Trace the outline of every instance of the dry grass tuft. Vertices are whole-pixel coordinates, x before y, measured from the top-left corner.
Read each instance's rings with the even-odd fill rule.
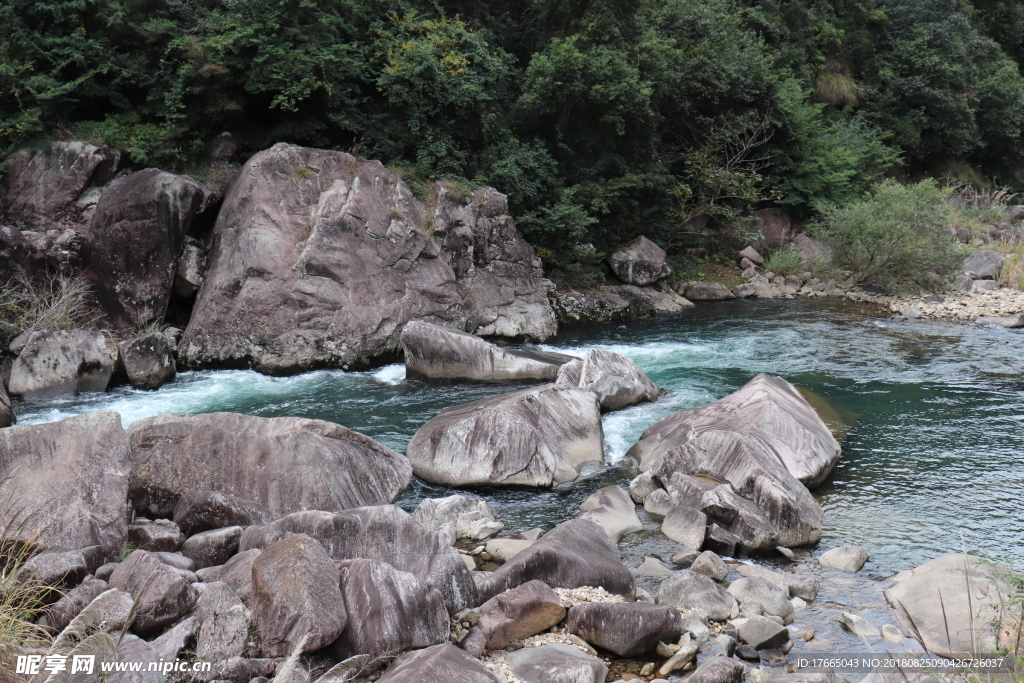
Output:
[[[35,280],[22,272],[0,289],[0,341],[7,343],[17,335],[27,330],[65,330],[92,324],[98,317],[92,305],[90,284],[80,276],[57,274],[44,280]]]

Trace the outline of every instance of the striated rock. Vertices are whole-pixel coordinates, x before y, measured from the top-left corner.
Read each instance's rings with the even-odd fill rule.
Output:
[[[1005,567],[989,564],[976,557],[960,554],[953,554],[937,558],[913,569],[901,572],[893,577],[895,584],[884,593],[903,627],[920,640],[928,651],[943,656],[956,657],[970,654],[989,653],[999,650],[1020,652],[1024,647],[1024,638],[1017,626],[1024,622],[1020,606],[1004,605],[1004,597],[1015,593],[1002,573],[1009,571]]]
[[[688,683],[739,683],[743,680],[744,666],[736,659],[724,657],[713,657],[697,668],[688,679]]]
[[[131,595],[138,602],[138,611],[131,629],[136,633],[143,636],[156,634],[191,611],[198,597],[196,590],[178,571],[160,561],[147,551],[135,550],[115,569],[109,580],[111,586]]]
[[[203,213],[213,206],[215,199],[213,193],[187,176],[180,176],[154,168],[148,168],[110,182],[100,198],[87,235],[82,257],[83,265],[82,275],[90,282],[106,321],[115,328],[130,329],[164,318],[173,288],[175,264],[182,250],[186,233]]]
[[[709,618],[716,621],[722,621],[731,618],[737,607],[736,599],[713,579],[688,569],[683,569],[661,583],[657,598],[658,604],[671,606],[684,609],[700,609],[707,613]]]
[[[138,421],[129,430],[133,467],[129,496],[136,509],[164,515],[172,514],[180,497],[191,491],[210,490],[249,500],[266,507],[273,517],[304,509],[340,510],[357,506],[392,502],[406,489],[412,472],[406,458],[368,437],[330,422],[300,418],[264,418],[231,413],[211,413],[198,415],[167,414]]]
[[[703,545],[706,533],[707,517],[703,512],[696,508],[685,506],[674,506],[669,511],[662,522],[661,531],[668,537],[694,550],[700,550]]]
[[[221,565],[225,563],[237,553],[239,543],[243,530],[241,526],[234,526],[200,532],[190,537],[184,543],[181,551],[184,556],[193,560],[197,569]]]
[[[672,271],[671,267],[666,264],[666,252],[654,243],[645,237],[641,236],[625,247],[613,252],[607,257],[607,261],[615,275],[626,284],[642,286],[651,284],[670,275]]]
[[[435,379],[486,382],[515,382],[528,381],[551,382],[557,377],[559,368],[574,357],[558,353],[504,348],[462,331],[421,321],[410,321],[402,328],[400,340],[404,354],[407,379]]]
[[[56,633],[63,631],[71,621],[81,613],[84,609],[88,605],[100,595],[109,590],[110,586],[106,581],[91,577],[87,577],[82,583],[64,593],[58,601],[48,607],[45,614],[47,626]]]
[[[342,632],[348,620],[345,604],[340,590],[338,569],[320,543],[303,534],[293,534],[268,546],[255,559],[252,565],[253,594],[250,606],[255,627],[259,635],[263,655],[271,657],[286,657],[298,648],[302,652],[314,652],[333,642]]]
[[[660,642],[670,643],[677,641],[682,633],[682,619],[678,610],[671,606],[642,603],[597,603],[591,602],[573,606],[569,611],[566,628],[568,632],[578,635],[587,642],[610,651],[621,657],[634,657],[654,650]]]
[[[44,424],[8,427],[0,431],[0,479],[12,476],[23,512],[9,506],[0,511],[0,529],[11,529],[14,537],[36,540],[42,547],[81,549],[100,546],[93,567],[116,555],[125,546],[129,508],[126,502],[130,467],[128,443],[117,412],[101,411]],[[24,515],[39,511],[26,520]]]
[[[590,520],[596,523],[604,529],[613,543],[618,543],[623,536],[643,530],[643,526],[636,513],[635,506],[627,492],[620,487],[612,485],[598,490],[581,504],[580,509],[586,512],[580,518]]]
[[[128,542],[138,549],[154,552],[175,552],[185,540],[185,536],[174,522],[159,519],[151,521],[138,522],[128,527]]]
[[[272,521],[271,513],[263,506],[256,502],[213,491],[200,490],[187,492],[178,499],[173,511],[173,520],[185,534],[190,535],[213,529],[231,526],[239,526],[244,527],[256,524],[262,524]]]
[[[65,394],[75,394],[87,392],[101,392],[107,390],[114,368],[114,362],[107,347],[105,336],[100,332],[76,329],[56,331],[42,330],[33,332],[29,337],[25,346],[12,365],[8,389],[11,394],[26,399],[43,399]]]
[[[478,626],[485,637],[485,649],[503,649],[510,643],[542,632],[556,625],[565,618],[566,610],[559,597],[547,584],[539,580],[532,580],[495,596],[476,609],[479,619]]]
[[[729,569],[718,555],[711,551],[703,551],[691,564],[690,569],[695,572],[709,577],[719,582],[723,581],[728,575]]]
[[[694,304],[666,286],[639,287],[631,285],[607,285],[594,290],[557,290],[552,295],[552,304],[560,322],[571,324],[628,320],[661,314],[675,314],[694,307]]]
[[[249,527],[243,534],[240,544],[241,551],[265,547],[293,533],[307,534],[320,542],[334,561],[354,559],[373,559],[385,562],[400,570],[412,573],[425,584],[438,589],[443,594],[450,613],[478,603],[477,588],[459,553],[436,534],[428,531],[397,506],[384,505],[352,509],[337,514],[318,511],[293,513],[263,527]]]
[[[974,252],[964,260],[961,269],[965,274],[973,273],[975,279],[984,280],[998,279],[1001,270],[1005,262],[1005,256],[999,252],[987,249],[983,249]]]
[[[635,593],[635,578],[619,558],[617,550],[601,527],[589,520],[570,520],[559,525],[507,562],[478,584],[480,595],[484,600],[534,579],[539,579],[554,588],[577,588],[585,586],[601,586],[609,592],[632,599]]]
[[[398,660],[386,674],[379,679],[379,683],[499,683],[499,679],[482,664],[464,651],[450,644],[442,644],[414,652]]]
[[[868,559],[868,554],[861,546],[846,546],[832,549],[822,554],[819,558],[819,563],[824,566],[838,569],[849,572],[856,572],[860,570]]]
[[[592,349],[587,352],[582,361],[573,361],[564,365],[558,374],[556,384],[591,390],[597,394],[603,411],[613,411],[637,404],[656,400],[662,392],[631,359],[611,351]]]
[[[4,382],[0,379],[0,428],[8,427],[16,422],[16,417],[9,397],[4,386]]]
[[[447,642],[449,634],[449,619],[443,596],[438,590],[423,583],[414,574],[398,570],[381,560],[345,560],[340,563],[341,589],[346,610],[352,616],[340,636],[332,647],[333,652],[340,660],[358,654],[395,654],[406,650],[423,648]]]
[[[690,282],[685,285],[685,289],[680,286],[680,294],[692,301],[716,301],[736,298],[732,291],[722,283],[714,282]]]
[[[406,452],[417,476],[430,482],[455,486],[494,485],[550,486],[575,479],[583,463],[593,461],[603,462],[603,435],[597,398],[593,392],[548,384],[476,401],[443,411],[420,428],[409,443]]]
[[[464,538],[480,541],[496,534],[504,528],[504,523],[495,520],[495,513],[489,504],[482,500],[459,495],[454,495],[443,498],[435,499],[426,498],[422,500],[413,514],[413,519],[426,528],[435,530],[448,540],[448,545],[453,545],[457,539]]]
[[[277,374],[318,367],[350,367],[398,350],[400,329],[409,321],[421,319],[448,324],[475,334],[544,339],[556,332],[556,322],[546,295],[551,283],[543,279],[541,261],[519,234],[508,211],[506,198],[490,188],[479,188],[464,198],[439,181],[428,204],[416,199],[402,177],[376,161],[360,161],[346,153],[278,144],[253,156],[231,184],[218,217],[207,276],[178,352],[181,362],[188,367],[250,364],[262,372]]]
[[[172,346],[162,333],[154,332],[139,337],[125,340],[118,344],[118,367],[134,388],[154,390],[172,380],[176,373]]]
[[[862,617],[847,612],[843,612],[840,617],[839,621],[847,630],[855,635],[863,638],[876,637],[880,635],[879,629]]]
[[[608,673],[608,668],[601,660],[570,645],[558,644],[551,644],[538,647],[525,648],[512,653],[505,658],[513,674],[526,683],[604,683]]]
[[[752,646],[756,650],[782,648],[790,639],[789,633],[785,626],[779,624],[772,620],[762,616],[754,616],[749,618],[737,628],[738,635],[742,641]]]

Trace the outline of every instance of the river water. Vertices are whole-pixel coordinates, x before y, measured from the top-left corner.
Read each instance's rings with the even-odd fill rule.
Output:
[[[988,552],[994,559],[1024,561],[1024,333],[994,327],[932,322],[897,322],[863,306],[831,301],[739,301],[704,304],[680,317],[567,329],[548,348],[581,356],[588,348],[605,348],[633,358],[667,393],[657,402],[604,416],[607,465],[556,491],[480,490],[470,493],[490,500],[509,530],[552,526],[575,515],[578,504],[598,487],[610,483],[626,484],[636,472],[624,454],[646,427],[670,413],[721,398],[760,372],[775,373],[832,401],[853,425],[835,473],[815,493],[825,510],[822,542],[807,559],[837,545],[862,544],[872,556],[862,575],[879,579],[946,553],[967,550]],[[46,422],[97,409],[118,410],[126,426],[143,417],[169,412],[233,411],[263,416],[299,416],[336,421],[401,451],[421,424],[447,407],[510,390],[508,386],[430,384],[405,380],[401,364],[366,372],[319,371],[286,378],[267,377],[248,371],[189,371],[155,393],[122,388],[108,393],[17,405],[19,424]],[[635,567],[644,554],[670,555],[673,549],[657,532],[657,523],[645,518],[646,531],[623,540],[624,559]],[[416,481],[398,503],[409,510],[424,496],[445,495],[451,491]]]

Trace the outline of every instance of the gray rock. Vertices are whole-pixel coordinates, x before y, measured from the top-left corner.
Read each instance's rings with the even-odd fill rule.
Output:
[[[510,643],[543,632],[562,621],[566,615],[566,610],[557,594],[544,581],[532,580],[495,596],[476,609],[479,619],[478,626],[485,637],[485,648],[494,650],[504,648]]]
[[[453,545],[457,539],[464,538],[479,541],[495,535],[504,528],[504,524],[496,519],[495,513],[489,504],[482,500],[460,495],[454,495],[443,498],[434,499],[426,498],[422,500],[413,514],[413,519],[426,528],[435,530],[448,540],[449,545]]]
[[[818,594],[820,586],[820,582],[814,577],[795,575],[786,575],[787,582],[790,596],[800,598],[809,602],[815,600]]]
[[[194,490],[183,494],[175,505],[173,512],[173,520],[187,536],[208,530],[232,526],[244,527],[257,524],[264,524],[273,520],[271,513],[263,506],[253,501],[241,499],[227,494],[205,490]]]
[[[895,643],[902,644],[905,639],[902,633],[894,626],[890,624],[884,624],[881,629],[881,635],[887,640]]]
[[[699,508],[712,519],[729,523],[729,531],[738,538],[737,549],[745,553],[762,553],[776,547],[779,536],[778,528],[754,502],[738,494],[731,485],[721,485],[702,493]]]
[[[645,511],[651,516],[656,519],[664,519],[671,511],[674,505],[672,500],[668,493],[664,489],[658,488],[653,491],[644,499],[643,503]]]
[[[637,569],[637,573],[653,576],[671,576],[674,572],[668,568],[658,559],[651,557],[645,557],[642,563]]]
[[[201,624],[199,619],[193,616],[189,616],[182,620],[150,642],[155,659],[172,660],[180,658],[189,643],[194,642]]]
[[[89,566],[84,551],[66,551],[53,549],[31,557],[20,567],[14,577],[17,582],[22,583],[30,582],[40,586],[61,587],[78,585],[89,573]]]
[[[700,550],[703,545],[706,533],[707,517],[703,512],[695,508],[681,505],[673,507],[665,517],[661,526],[661,532],[671,539],[680,543],[694,550]]]
[[[517,230],[504,196],[490,188],[479,188],[466,198],[452,193],[442,181],[430,188],[429,206],[416,198],[400,176],[376,161],[361,161],[344,152],[310,149],[280,143],[251,157],[233,181],[218,215],[207,276],[179,348],[179,360],[188,367],[234,364],[251,360],[256,369],[273,375],[318,367],[351,367],[398,350],[401,327],[412,319],[439,321],[481,336],[529,337],[541,340],[556,333],[556,319],[546,296],[551,283],[543,278],[542,263]]]
[[[824,566],[842,570],[849,572],[856,572],[861,569],[869,557],[867,552],[861,546],[846,546],[832,549],[822,554],[819,558],[819,563]]]
[[[120,342],[118,346],[118,366],[133,387],[139,389],[154,390],[172,380],[177,375],[171,344],[161,332],[154,332]]]
[[[559,319],[569,324],[634,320],[639,317],[678,313],[695,305],[666,286],[641,287],[630,285],[606,285],[595,290],[559,289],[552,293],[551,298]]]
[[[755,265],[760,266],[764,264],[763,258],[752,246],[748,246],[739,252],[738,256],[741,258],[745,258],[752,262]]]
[[[10,399],[6,391],[4,382],[0,379],[0,428],[8,427],[15,423],[16,419]]]
[[[251,627],[247,611],[243,603],[235,592],[227,583],[218,581],[209,583],[198,599],[193,613],[199,624],[196,639],[196,654],[200,659],[213,660],[223,660],[243,655],[249,642]]]
[[[138,637],[128,634],[119,640],[117,646],[117,660],[127,662],[153,662],[159,659],[150,644]],[[148,666],[139,672],[113,672],[105,677],[105,683],[161,683],[164,679],[163,673],[156,671],[149,671]]]
[[[10,394],[26,399],[45,399],[60,395],[107,391],[114,368],[114,361],[107,347],[105,336],[100,332],[77,329],[56,331],[40,330],[31,334],[23,350],[13,363],[8,388]]]
[[[737,556],[737,549],[742,549],[743,541],[739,537],[727,530],[722,528],[718,523],[711,523],[708,528],[705,540],[705,547],[710,550],[714,551],[721,556],[732,557]]]
[[[512,673],[526,683],[605,683],[608,671],[607,666],[600,660],[572,646],[560,644],[551,644],[543,646],[522,649],[507,655],[506,660]]]
[[[178,569],[191,572],[196,568],[194,560],[179,553],[163,552],[152,552],[153,557],[162,562]]]
[[[1005,255],[993,250],[983,249],[975,252],[966,258],[963,263],[961,269],[965,273],[973,273],[977,279],[998,279],[1001,270],[1005,262]]]
[[[134,422],[129,432],[133,466],[129,496],[136,509],[167,515],[172,513],[179,498],[190,491],[212,490],[256,502],[275,516],[305,509],[335,510],[394,501],[406,489],[412,472],[407,459],[370,438],[333,423],[294,417],[266,418],[230,413],[210,413],[198,415],[163,415]]]
[[[240,551],[265,547],[293,533],[307,534],[320,542],[335,561],[354,559],[374,559],[389,563],[396,569],[412,573],[425,584],[441,591],[450,613],[478,603],[477,588],[459,553],[436,534],[430,532],[414,521],[410,515],[396,506],[386,505],[352,509],[339,513],[312,511],[293,513],[263,527],[248,527],[240,540]]]
[[[685,609],[699,609],[704,611],[711,620],[723,621],[732,617],[737,608],[737,601],[733,596],[711,578],[684,568],[662,583],[658,592],[657,600],[659,604]]]
[[[683,296],[692,301],[717,301],[737,298],[732,291],[722,283],[714,282],[688,282],[684,291],[680,292]]]
[[[566,627],[567,631],[579,636],[589,643],[610,651],[621,657],[634,657],[654,650],[660,642],[675,642],[683,632],[681,615],[675,607],[642,603],[603,603],[589,602],[573,606],[569,611]]]
[[[631,359],[607,350],[593,349],[588,351],[579,363],[573,362],[565,365],[559,375],[556,384],[588,389],[597,394],[603,411],[613,411],[637,404],[656,400],[662,392]]]
[[[693,661],[698,653],[699,643],[689,638],[690,634],[686,633],[679,641],[679,648],[658,670],[659,676],[666,676],[673,672],[682,668]]]
[[[138,611],[131,629],[136,633],[143,636],[156,634],[191,611],[198,597],[196,590],[178,571],[157,559],[149,551],[135,550],[116,568],[108,581],[111,586],[131,595],[138,602]]]
[[[101,411],[44,424],[6,427],[0,431],[0,478],[13,477],[20,505],[26,510],[42,511],[27,520],[17,517],[18,510],[9,506],[0,511],[0,529],[8,529],[8,538],[30,539],[44,548],[84,549],[99,545],[99,551],[92,566],[97,566],[122,550],[126,542],[129,510],[126,500],[130,467],[128,443],[118,413]]]
[[[728,576],[729,570],[722,559],[718,555],[711,551],[703,551],[691,564],[690,569],[695,572],[710,577],[716,581],[721,582]]]
[[[303,534],[293,534],[268,546],[255,559],[252,565],[253,594],[250,605],[254,625],[259,635],[263,655],[271,657],[286,657],[298,648],[302,652],[314,652],[335,641],[345,628],[348,618],[339,583],[339,571],[323,547],[315,540]]]
[[[188,538],[182,547],[182,554],[195,562],[195,567],[199,569],[214,566],[222,565],[237,553],[239,541],[243,530],[241,526],[233,526],[201,532]]]
[[[251,607],[254,599],[253,573],[252,568],[255,561],[262,551],[258,547],[239,553],[221,567],[214,579],[223,581],[229,585],[246,605]]]
[[[735,659],[723,657],[714,657],[697,668],[688,679],[688,683],[741,683],[744,671],[743,665]]]
[[[1015,329],[1024,327],[1024,313],[1018,313],[1010,316],[990,317],[980,317],[975,321],[979,323],[995,324],[1006,328]]]
[[[638,505],[644,504],[648,495],[661,488],[660,483],[654,478],[653,473],[645,472],[632,479],[629,486],[630,495],[634,502]]]
[[[507,562],[517,554],[533,545],[533,541],[526,539],[514,539],[503,538],[486,541],[485,550],[495,560],[502,563]]]
[[[602,528],[589,520],[570,520],[557,526],[525,550],[519,553],[478,584],[480,595],[485,600],[533,579],[538,579],[555,588],[576,588],[586,586],[603,586],[608,592],[631,598],[635,595],[635,580],[629,569],[622,564],[616,549]]]
[[[473,657],[478,659],[482,657],[486,651],[486,637],[481,629],[477,627],[472,627],[460,643],[459,647]]]
[[[625,247],[612,252],[607,259],[609,265],[616,276],[626,284],[642,286],[651,284],[671,274],[671,268],[666,263],[666,252],[651,241],[645,237],[641,236]]]
[[[682,568],[689,568],[701,553],[700,551],[691,551],[693,550],[674,554],[670,559],[671,562]]]
[[[119,563],[120,562],[108,562],[97,568],[94,573],[95,578],[105,581],[107,581],[112,573]]]
[[[787,575],[780,572],[774,571],[758,565],[741,563],[736,566],[736,570],[742,577],[751,578],[760,578],[765,580],[778,588],[784,592],[788,593],[789,589],[789,583]]]
[[[585,511],[580,519],[588,519],[596,523],[604,529],[613,543],[618,543],[623,536],[643,530],[643,526],[636,513],[635,505],[627,492],[619,486],[610,485],[598,490],[584,501],[579,508]]]
[[[185,540],[185,536],[173,521],[159,519],[151,521],[139,522],[128,527],[128,540],[135,548],[155,552],[175,552]]]
[[[398,570],[383,561],[358,559],[340,562],[341,587],[345,608],[352,617],[331,650],[340,660],[358,654],[386,655],[446,643],[449,635],[449,619],[443,596],[438,590],[423,583],[414,574]]]
[[[972,292],[994,291],[1000,288],[1000,284],[994,280],[973,280],[970,287],[967,291]]]
[[[175,293],[179,296],[189,299],[195,296],[204,281],[207,267],[207,258],[202,243],[187,235],[181,253],[176,262],[173,284]]]
[[[550,486],[575,479],[584,463],[594,461],[603,462],[603,434],[597,397],[593,392],[549,384],[476,401],[443,411],[420,428],[409,443],[406,451],[416,475],[429,482],[453,486],[497,485]]]
[[[397,660],[390,670],[379,679],[379,683],[499,683],[499,679],[482,664],[464,651],[450,644],[441,644],[413,652]]]
[[[107,582],[93,577],[88,577],[80,584],[64,593],[58,601],[47,608],[45,613],[47,625],[56,633],[60,633],[76,617],[81,613],[84,608],[96,598],[110,588]]]
[[[430,379],[484,382],[518,382],[527,381],[550,382],[555,380],[562,365],[574,359],[574,357],[557,353],[503,348],[460,330],[420,321],[410,321],[403,327],[400,338],[405,360],[406,377],[410,379]]]
[[[764,578],[754,577],[745,577],[730,584],[728,591],[737,601],[741,605],[755,604],[759,606],[762,613],[777,616],[783,619],[785,623],[792,623],[794,611],[792,605],[789,601],[789,594],[787,589],[775,585]]]
[[[843,612],[839,620],[842,625],[850,632],[860,637],[878,637],[880,634],[879,629],[863,618],[859,616],[847,612]]]
[[[785,626],[778,624],[772,620],[762,616],[753,616],[748,619],[736,629],[741,640],[757,650],[769,648],[773,649],[782,648],[790,639],[789,633]]]
[[[115,588],[111,588],[97,596],[65,627],[64,631],[54,639],[52,647],[59,648],[72,645],[78,641],[81,633],[92,632],[114,633],[123,629],[133,615],[135,601],[131,595]]]

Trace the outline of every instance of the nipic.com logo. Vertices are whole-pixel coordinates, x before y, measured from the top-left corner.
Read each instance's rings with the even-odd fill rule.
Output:
[[[17,657],[15,673],[33,676],[45,672],[52,675],[62,672],[92,674],[96,668],[97,655],[74,655],[70,656],[54,654],[52,655],[21,655]],[[175,660],[171,661],[160,660],[155,662],[125,661],[101,661],[98,668],[103,672],[158,672],[164,674],[172,672],[209,672],[212,668],[212,661],[195,662]]]

